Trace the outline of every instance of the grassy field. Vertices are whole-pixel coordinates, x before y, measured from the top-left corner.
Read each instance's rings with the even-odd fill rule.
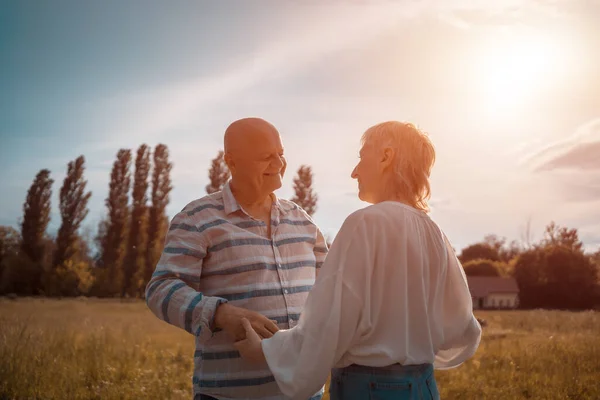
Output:
[[[191,399],[191,384],[193,340],[189,334],[155,319],[142,301],[126,302],[81,299],[67,300],[22,299],[15,301],[0,298],[0,400],[11,399]],[[481,346],[475,357],[457,369],[435,372],[443,399],[600,399],[600,312],[587,312],[512,311],[508,312],[482,312],[476,314],[488,321]]]

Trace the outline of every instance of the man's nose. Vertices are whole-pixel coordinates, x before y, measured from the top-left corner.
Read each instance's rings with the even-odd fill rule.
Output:
[[[358,178],[357,171],[357,167],[355,167],[352,172],[351,174],[351,178],[356,179]]]
[[[281,169],[284,165],[284,160],[279,156],[275,157],[272,163],[271,164],[278,169]]]

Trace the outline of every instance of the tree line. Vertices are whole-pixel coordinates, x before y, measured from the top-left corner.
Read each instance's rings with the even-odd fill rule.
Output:
[[[153,150],[143,143],[135,154],[135,161],[131,149],[119,149],[111,171],[108,196],[105,200],[106,213],[99,224],[95,237],[80,228],[88,213],[87,205],[92,193],[86,190],[85,159],[81,156],[67,164],[67,173],[59,192],[60,228],[55,236],[48,235],[47,230],[50,219],[52,186],[54,182],[46,168],[38,172],[26,196],[19,231],[11,227],[0,226],[0,294],[60,296],[141,297],[160,256],[169,221],[166,211],[172,186],[170,175],[172,167],[167,146],[159,143]],[[534,244],[530,240],[507,242],[495,235],[488,235],[482,241],[465,247],[458,255],[467,276],[494,276],[515,278],[520,290],[520,308],[556,308],[583,309],[600,306],[600,249],[595,253],[586,255],[577,230],[550,223],[546,228],[542,239]],[[310,166],[302,165],[293,180],[294,195],[291,199],[311,215],[317,211],[318,197],[313,187],[313,173]],[[208,168],[209,184],[204,188],[208,194],[220,191],[231,175],[220,150]]]
[[[483,241],[468,246],[461,251],[459,257],[467,276],[493,276],[514,278],[519,288],[519,307],[524,308],[575,309],[588,309],[600,306],[600,249],[595,253],[585,254],[577,229],[569,229],[552,222],[547,225],[540,241],[533,243],[528,239],[524,244],[514,241],[507,244],[505,239],[492,235],[486,236]]]
[[[134,161],[131,149],[119,149],[111,170],[108,195],[105,201],[106,213],[100,222],[95,237],[80,228],[89,211],[87,206],[92,193],[86,189],[85,160],[83,155],[68,163],[67,170],[59,195],[60,226],[56,235],[49,235],[47,231],[50,220],[53,179],[48,169],[41,169],[33,180],[23,205],[23,214],[19,223],[20,230],[7,226],[0,226],[0,293],[15,296],[39,295],[54,296],[141,297],[159,259],[169,222],[166,211],[172,186],[170,175],[173,165],[169,160],[167,145],[159,144],[153,149],[143,143],[137,150]],[[295,201],[311,215],[316,212],[317,196],[312,187],[313,174],[310,166],[302,165],[294,181]],[[208,194],[221,190],[231,175],[223,159],[223,152],[219,151],[208,170],[209,182],[205,189]]]

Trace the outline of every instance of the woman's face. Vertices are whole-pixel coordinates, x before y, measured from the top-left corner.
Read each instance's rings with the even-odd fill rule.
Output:
[[[363,201],[374,204],[380,196],[383,184],[381,170],[381,161],[377,149],[365,142],[359,153],[359,161],[358,163],[352,172],[351,177],[358,180],[359,198]]]

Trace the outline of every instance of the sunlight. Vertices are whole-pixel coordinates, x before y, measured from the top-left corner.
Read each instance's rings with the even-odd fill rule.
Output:
[[[539,35],[508,32],[486,41],[486,51],[482,52],[478,67],[480,87],[483,97],[483,105],[488,115],[498,117],[517,112],[524,106],[533,101],[541,94],[543,90],[554,84],[563,72],[567,55],[560,43],[549,35]]]

